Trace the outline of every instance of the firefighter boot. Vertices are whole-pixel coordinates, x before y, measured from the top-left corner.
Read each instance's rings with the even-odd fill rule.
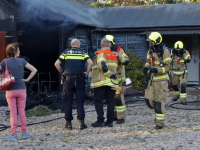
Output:
[[[162,129],[164,127],[156,125],[155,128],[157,130]]]
[[[72,130],[72,125],[71,121],[66,120],[66,124],[65,127],[70,130]]]
[[[177,98],[172,98],[172,102],[174,102],[178,100]]]
[[[125,119],[117,119],[119,120],[115,123],[118,124],[123,124],[125,121]]]
[[[84,120],[79,120],[79,129],[82,130],[87,128],[87,126],[84,122]]]

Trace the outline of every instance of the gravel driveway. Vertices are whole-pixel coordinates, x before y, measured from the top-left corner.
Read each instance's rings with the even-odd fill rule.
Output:
[[[69,131],[64,128],[65,120],[61,119],[46,123],[29,126],[27,128],[28,132],[34,136],[32,138],[23,140],[21,139],[20,128],[18,128],[18,136],[19,140],[16,142],[5,141],[3,138],[11,133],[10,128],[1,132],[0,133],[0,150],[17,150],[21,149],[34,150],[56,150],[63,150],[70,149],[83,150],[98,149],[96,150],[105,149],[121,150],[128,149],[134,149],[157,150],[195,150],[200,149],[200,114],[199,110],[180,110],[169,107],[173,93],[171,91],[166,101],[166,116],[165,127],[161,130],[155,130],[154,127],[153,121],[155,117],[151,111],[147,107],[143,101],[132,102],[127,105],[127,116],[126,123],[122,125],[116,125],[114,121],[114,128],[105,127],[101,128],[94,128],[90,126],[96,119],[96,114],[94,106],[88,105],[84,106],[86,111],[92,111],[86,113],[86,119],[85,121],[88,126],[88,129],[80,131],[78,129],[78,122],[74,114],[73,127],[75,128],[71,131]],[[31,117],[27,118],[27,123],[32,123],[55,118],[65,116],[61,113],[59,114],[55,114],[43,117]],[[0,107],[0,124],[10,125],[9,116],[5,114],[7,107]],[[188,95],[188,101],[192,101],[195,100],[199,92],[198,90],[189,90]],[[130,100],[136,100],[136,98],[128,99]],[[74,109],[72,113],[77,113]]]

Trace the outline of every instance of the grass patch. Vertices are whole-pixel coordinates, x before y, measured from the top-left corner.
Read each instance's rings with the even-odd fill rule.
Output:
[[[46,106],[38,105],[39,106],[35,106],[32,110],[26,111],[26,117],[39,116],[47,116],[52,114],[61,113],[61,110],[58,110],[54,111],[50,109]]]

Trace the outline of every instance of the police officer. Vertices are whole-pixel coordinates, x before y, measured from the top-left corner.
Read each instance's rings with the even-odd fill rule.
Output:
[[[71,42],[71,47],[73,48],[64,51],[59,57],[59,59],[55,62],[55,66],[60,73],[66,77],[66,79],[63,84],[64,95],[65,103],[65,110],[66,128],[72,130],[72,125],[71,121],[73,120],[72,111],[73,94],[75,91],[76,95],[77,113],[78,113],[77,118],[79,121],[79,127],[81,130],[87,128],[87,127],[84,122],[85,115],[84,106],[85,88],[84,75],[84,66],[86,61],[88,64],[87,70],[85,73],[88,76],[93,64],[92,60],[90,59],[88,55],[85,51],[80,49],[80,41],[77,39],[73,39]],[[64,63],[64,69],[63,71],[60,65],[62,64],[60,63]]]
[[[97,116],[97,120],[95,123],[91,123],[93,127],[102,127],[104,126],[113,127],[114,113],[114,100],[115,92],[118,88],[118,80],[116,75],[117,71],[118,62],[118,58],[111,52],[110,47],[110,42],[106,39],[102,39],[101,42],[101,50],[100,50],[95,53],[96,55],[93,59],[94,65],[93,63],[92,70],[92,75],[91,88],[94,88],[95,110],[96,108]],[[103,103],[101,102],[105,99],[107,102],[107,120],[104,124],[104,119]]]
[[[156,117],[155,120],[155,129],[162,129],[164,125],[165,113],[165,102],[164,102],[167,97],[168,91],[168,82],[169,78],[168,74],[167,74],[170,68],[171,61],[171,57],[170,52],[162,41],[162,37],[160,33],[156,32],[151,32],[147,37],[147,41],[149,41],[149,45],[150,47],[147,56],[147,61],[144,68],[143,69],[144,74],[145,72],[146,74],[149,69],[148,75],[149,73],[149,79],[147,83],[147,88],[145,91],[145,101],[148,107],[154,112]]]
[[[180,96],[181,102],[183,105],[187,105],[186,101],[187,97],[186,87],[187,85],[187,77],[188,75],[186,63],[189,63],[191,59],[191,57],[189,53],[185,48],[183,42],[179,41],[177,41],[174,46],[174,48],[172,51],[172,77],[173,89],[174,99],[173,97],[172,101],[177,101],[177,100]]]
[[[110,35],[105,35],[104,38],[110,41],[111,45],[111,50],[118,58],[118,65],[117,72],[119,73],[118,77],[119,85],[119,90],[116,90],[114,101],[115,106],[114,115],[114,120],[117,120],[116,124],[121,124],[125,122],[126,114],[126,107],[124,98],[124,94],[126,90],[126,84],[125,69],[124,65],[128,65],[129,61],[129,59],[125,52],[124,48],[122,46],[118,46],[115,41],[114,36]]]

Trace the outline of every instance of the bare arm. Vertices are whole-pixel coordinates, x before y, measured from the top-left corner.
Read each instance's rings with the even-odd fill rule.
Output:
[[[88,65],[87,70],[85,74],[88,76],[89,76],[89,74],[92,68],[93,62],[90,58],[87,60]]]
[[[34,76],[36,74],[37,70],[35,67],[28,63],[25,65],[25,68],[29,69],[31,72],[27,79],[21,79],[26,82],[27,82],[31,80]]]
[[[57,70],[61,73],[63,73],[63,71],[60,65],[61,65],[61,63],[58,59],[55,63],[55,66]]]

